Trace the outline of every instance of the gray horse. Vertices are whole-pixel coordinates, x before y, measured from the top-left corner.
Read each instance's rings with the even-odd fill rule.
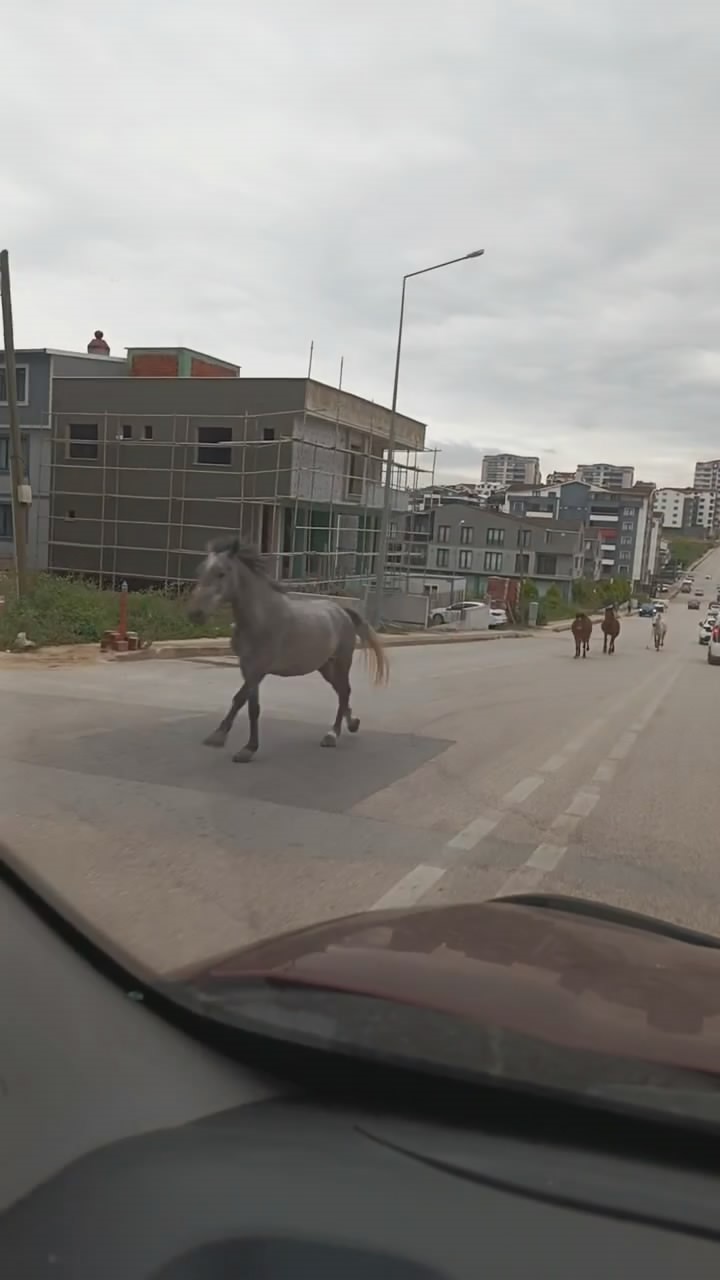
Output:
[[[351,714],[349,674],[357,635],[365,650],[376,685],[388,681],[388,661],[378,636],[359,614],[330,600],[290,595],[269,576],[257,551],[237,539],[213,544],[199,569],[197,582],[190,597],[188,611],[192,619],[200,622],[224,605],[230,605],[235,619],[231,644],[238,659],[244,682],[234,697],[227,715],[205,741],[205,745],[222,748],[239,710],[247,703],[250,730],[247,745],[232,757],[235,762],[250,762],[259,748],[259,685],[266,675],[297,676],[318,671],[339,696],[335,723],[322,740],[322,746],[335,748],[344,720],[350,733],[358,732],[360,721]]]

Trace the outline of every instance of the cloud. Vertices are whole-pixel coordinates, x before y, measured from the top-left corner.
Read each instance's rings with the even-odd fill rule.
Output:
[[[483,246],[487,256],[409,281],[399,407],[429,422],[429,438],[444,445],[438,468],[471,475],[484,448],[540,453],[547,470],[597,458],[634,463],[641,475],[663,482],[688,483],[695,458],[719,454],[717,399],[720,299],[720,171],[715,158],[719,98],[720,10],[698,0],[680,6],[586,5],[568,0],[448,0],[432,3],[370,0],[357,9],[322,0],[235,3],[213,0],[201,11],[189,0],[128,1],[114,9],[80,0],[37,3],[4,19],[5,69],[0,94],[11,129],[3,190],[3,227],[12,258],[17,343],[81,348],[96,325],[105,329],[116,351],[129,344],[183,342],[239,362],[245,374],[301,374],[314,338],[316,375],[334,382],[343,355],[346,387],[387,403],[390,393],[402,273]]]

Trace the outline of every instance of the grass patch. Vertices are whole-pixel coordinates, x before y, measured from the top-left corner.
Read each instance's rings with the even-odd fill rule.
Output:
[[[10,649],[19,631],[24,631],[37,646],[99,642],[104,631],[116,628],[119,620],[120,593],[99,587],[91,581],[40,574],[32,580],[30,591],[21,603],[17,599],[12,578],[8,575],[0,578],[0,595],[5,596],[5,605],[0,611],[0,649]],[[191,624],[186,611],[187,595],[154,590],[128,594],[128,628],[139,633],[142,642],[148,641],[230,636],[231,615],[220,614],[202,625]]]
[[[668,544],[670,549],[671,559],[678,567],[686,569],[707,554],[718,543],[678,536],[679,537],[668,536]]]

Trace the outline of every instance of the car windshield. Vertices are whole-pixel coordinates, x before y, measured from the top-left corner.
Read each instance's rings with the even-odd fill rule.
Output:
[[[366,912],[362,940],[329,943],[381,994],[399,916],[536,893],[624,910],[720,938],[719,793],[707,740],[720,694],[720,644],[707,611],[720,581],[720,463],[717,452],[715,105],[720,9],[674,6],[453,3],[407,9],[310,3],[223,7],[222,22],[199,25],[196,8],[159,0],[127,17],[97,5],[83,23],[61,5],[6,21],[6,96],[0,378],[0,832],[8,869],[132,971],[164,985],[283,933]],[[520,985],[536,980],[544,995],[526,1003],[527,1033],[540,1043],[558,1032],[552,1010],[573,986],[557,956],[578,955],[578,989],[587,959],[579,921],[552,935],[544,915],[483,959],[484,1020],[510,1010]],[[572,994],[608,1032],[603,1053],[617,1056],[681,980],[694,1010],[693,973],[609,942],[595,952],[615,975]],[[468,953],[461,940],[437,932],[412,963],[415,992],[386,999],[429,1006],[437,974]],[[693,1036],[715,1034],[712,1009]],[[464,1011],[446,1010],[462,1037]]]

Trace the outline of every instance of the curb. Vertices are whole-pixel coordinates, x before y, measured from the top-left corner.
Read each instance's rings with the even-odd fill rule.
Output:
[[[138,651],[108,654],[108,660],[115,662],[128,662],[152,659],[170,660],[215,657],[234,657],[228,641],[224,638],[220,640],[196,641],[158,642]],[[427,633],[397,636],[389,635],[383,637],[383,648],[472,643],[516,639],[533,639],[532,632],[509,631],[489,634],[483,632],[467,633],[449,633],[442,635]]]

